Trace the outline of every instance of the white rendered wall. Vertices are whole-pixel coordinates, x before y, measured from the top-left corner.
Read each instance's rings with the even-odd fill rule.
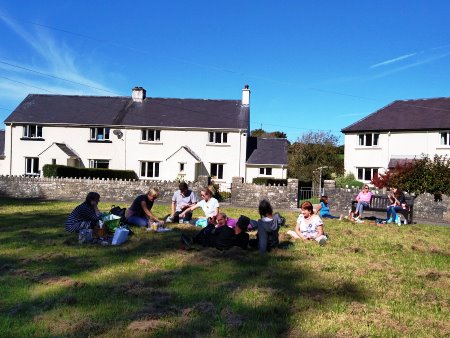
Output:
[[[247,182],[251,183],[253,179],[254,178],[258,177],[262,177],[280,179],[286,179],[287,177],[287,168],[276,167],[264,166],[258,166],[256,167],[247,165]],[[264,175],[260,174],[260,169],[261,167],[268,168],[268,167],[272,168],[272,175]]]
[[[353,173],[357,178],[357,167],[371,168],[380,168],[380,173],[385,171],[391,158],[419,158],[425,155],[432,158],[436,155],[445,155],[450,156],[450,147],[440,145],[440,136],[439,132],[411,132],[407,133],[380,133],[378,146],[369,147],[359,146],[359,141],[358,134],[345,134],[345,147],[344,164],[346,173]]]
[[[21,140],[23,132],[23,126],[7,126],[5,132],[5,160],[8,164],[6,170],[4,167],[5,174],[20,175],[25,174],[25,157],[37,157],[53,143],[64,143],[79,155],[84,166],[89,167],[89,159],[109,160],[109,169],[119,169],[134,170],[139,176],[140,172],[140,161],[155,161],[160,162],[160,176],[156,179],[169,180],[174,180],[178,174],[179,164],[166,160],[183,146],[187,146],[198,155],[207,169],[204,174],[208,175],[210,170],[210,163],[224,163],[224,179],[216,181],[230,183],[233,176],[243,176],[245,172],[245,153],[247,136],[237,131],[227,131],[227,144],[208,143],[208,130],[161,130],[160,141],[154,142],[147,142],[141,141],[141,129],[120,129],[124,135],[120,138],[113,134],[114,127],[110,131],[110,142],[89,142],[90,134],[90,127],[43,127],[43,141],[33,140]],[[195,159],[186,155],[185,172],[193,176],[195,172]],[[51,160],[55,154],[50,151],[47,155],[45,152],[39,162],[40,171],[45,164],[51,164]],[[58,154],[57,163],[63,159]],[[10,169],[9,162],[10,157],[12,160]],[[12,146],[10,140],[12,135]]]

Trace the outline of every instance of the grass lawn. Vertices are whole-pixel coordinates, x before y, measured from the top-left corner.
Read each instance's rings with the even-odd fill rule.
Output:
[[[180,249],[180,232],[194,233],[198,230],[188,225],[170,225],[175,231],[164,233],[152,233],[139,228],[123,246],[115,247],[88,244],[78,245],[78,236],[64,232],[63,224],[68,214],[78,203],[70,202],[15,200],[2,198],[0,202],[0,337],[62,337],[71,336],[136,337],[386,337],[442,337],[450,335],[449,308],[450,252],[449,248],[450,228],[423,224],[402,226],[362,224],[325,220],[326,231],[331,239],[324,248],[314,243],[297,242],[287,250],[278,249],[262,258],[257,252],[234,249],[222,253],[214,249],[197,247],[188,251]],[[289,226],[281,230],[281,240],[289,240],[285,232],[294,226],[298,212],[283,212]],[[225,208],[232,218],[244,214],[256,219],[256,209]],[[160,216],[169,213],[169,205],[155,205],[153,211]],[[100,209],[107,212],[111,203],[100,203]]]

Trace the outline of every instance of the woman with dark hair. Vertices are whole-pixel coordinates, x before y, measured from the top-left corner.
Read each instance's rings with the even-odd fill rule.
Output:
[[[405,205],[406,201],[404,193],[398,188],[392,188],[392,193],[388,194],[388,198],[389,198],[391,204],[387,207],[387,223],[390,223],[395,222],[400,225],[400,221],[396,219],[398,218],[397,211],[398,211],[403,209]]]
[[[261,254],[265,253],[273,248],[278,247],[279,241],[279,234],[278,234],[280,226],[283,224],[283,220],[278,213],[273,214],[273,209],[269,201],[264,199],[260,201],[258,208],[259,213],[261,218],[257,221],[251,221],[252,227],[257,229],[257,241],[251,240],[251,246],[257,246]]]
[[[98,204],[100,199],[100,195],[96,192],[89,192],[86,197],[85,201],[81,204],[76,207],[70,214],[65,224],[65,230],[69,232],[78,232],[83,229],[89,229],[93,228],[98,225],[100,218],[100,212],[98,208]]]

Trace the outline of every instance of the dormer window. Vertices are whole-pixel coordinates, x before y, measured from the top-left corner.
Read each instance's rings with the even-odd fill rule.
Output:
[[[160,130],[152,129],[142,129],[141,132],[141,140],[143,141],[147,141],[151,142],[160,141],[160,135],[161,131]]]
[[[90,140],[97,141],[102,141],[109,140],[110,138],[110,128],[96,127],[90,129]]]
[[[227,133],[225,132],[209,132],[209,143],[227,143]]]
[[[36,125],[24,125],[23,128],[23,138],[30,138],[34,139],[38,138],[42,138],[42,126]]]

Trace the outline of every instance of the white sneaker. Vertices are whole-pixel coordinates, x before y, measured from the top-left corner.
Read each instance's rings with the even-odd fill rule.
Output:
[[[364,223],[364,221],[360,219],[355,219],[355,222],[358,223]]]
[[[166,222],[171,223],[173,222],[173,220],[169,215],[166,220]]]

